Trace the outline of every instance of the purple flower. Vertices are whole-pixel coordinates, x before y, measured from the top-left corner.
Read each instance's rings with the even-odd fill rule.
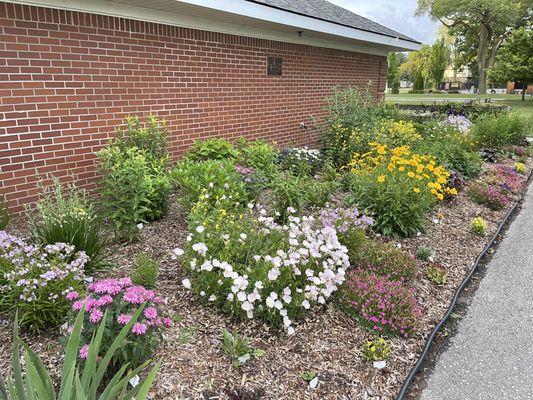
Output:
[[[132,330],[133,333],[139,336],[143,335],[147,332],[147,328],[146,324],[140,323],[138,322],[133,325]]]
[[[164,319],[163,317],[163,324],[167,327],[171,327],[172,325],[172,321],[169,317],[165,317]]]
[[[80,348],[79,353],[79,357],[83,359],[86,359],[88,357],[89,347],[86,343],[85,345]]]
[[[99,309],[98,308],[94,308],[91,312],[89,319],[92,323],[99,323],[103,316],[103,312]]]
[[[117,322],[122,325],[125,325],[131,320],[132,316],[127,314],[120,314],[117,319]]]

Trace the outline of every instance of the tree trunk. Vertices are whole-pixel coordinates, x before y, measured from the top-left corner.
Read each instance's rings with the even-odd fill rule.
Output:
[[[522,90],[522,101],[525,101],[525,97],[528,85],[528,83],[526,82],[523,84],[525,85]]]
[[[486,69],[488,54],[489,34],[489,30],[483,23],[481,26],[479,46],[477,53],[478,77],[478,95],[486,95]]]

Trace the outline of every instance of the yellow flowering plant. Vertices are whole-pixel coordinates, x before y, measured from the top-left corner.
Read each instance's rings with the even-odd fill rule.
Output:
[[[374,140],[381,143],[386,143],[390,146],[412,145],[422,140],[422,136],[418,132],[413,122],[401,120],[397,121],[389,119],[381,119],[378,124]]]
[[[439,164],[433,156],[412,153],[410,147],[406,145],[390,148],[386,145],[372,141],[369,152],[361,154],[356,153],[346,168],[355,176],[352,185],[352,202],[357,203],[360,207],[373,212],[376,222],[374,226],[380,233],[389,236],[410,236],[423,228],[426,214],[436,202],[457,194],[457,189],[448,186],[449,171]]]

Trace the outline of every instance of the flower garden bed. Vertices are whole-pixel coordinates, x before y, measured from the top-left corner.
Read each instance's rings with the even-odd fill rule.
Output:
[[[195,187],[198,180],[197,164],[179,166],[176,175],[181,184],[165,205],[165,216],[150,223],[140,223],[125,231],[128,239],[137,229],[135,241],[113,246],[114,252],[107,262],[115,267],[94,273],[94,279],[124,278],[135,274],[138,254],[145,253],[160,263],[155,289],[165,300],[160,304],[171,318],[153,357],[163,361],[151,391],[153,399],[177,399],[242,398],[277,399],[394,398],[425,344],[428,335],[447,309],[454,292],[512,204],[524,189],[525,174],[515,174],[514,168],[527,174],[533,167],[531,159],[523,156],[525,171],[507,153],[500,153],[498,163],[509,167],[497,167],[486,161],[479,178],[460,183],[458,193],[454,189],[457,177],[440,169],[435,174],[435,181],[414,178],[419,160],[433,169],[432,157],[421,157],[404,149],[393,153],[395,166],[378,158],[389,157],[387,148],[379,147],[371,168],[352,152],[339,169],[347,165],[353,175],[366,174],[352,192],[375,190],[375,202],[364,207],[370,209],[394,194],[380,195],[381,185],[394,181],[414,201],[428,201],[428,211],[422,214],[423,233],[416,227],[398,231],[411,237],[392,237],[402,220],[393,224],[375,214],[377,224],[389,237],[365,229],[368,221],[352,210],[347,219],[358,224],[369,239],[342,236],[345,226],[323,222],[338,217],[339,212],[331,212],[344,200],[339,189],[324,189],[325,181],[304,177],[316,174],[328,175],[328,167],[314,170],[317,152],[286,152],[279,158],[285,172],[269,171],[271,160],[264,157],[254,158],[258,165],[238,167],[236,178],[240,175],[247,194],[253,193],[258,204],[272,195],[269,212],[245,206],[233,215],[227,193],[239,193],[233,181],[216,180],[229,163],[202,166],[208,185]],[[60,376],[62,346],[58,329],[49,329],[39,334],[25,330],[20,338],[42,357],[52,376]],[[473,201],[469,188],[475,185],[495,185],[500,183],[508,201],[501,207],[488,207]],[[312,199],[321,206],[312,206],[291,196],[278,196],[294,189],[284,186],[290,172],[298,184],[313,185],[313,192],[325,191],[325,201]],[[235,156],[233,147],[221,142],[195,149],[193,163],[209,163],[214,155],[225,161]],[[249,338],[251,348],[258,350],[237,358],[227,355],[224,330]],[[1,317],[3,328],[0,333],[0,370],[11,364],[12,318]],[[385,369],[373,368],[365,343],[380,336],[385,338],[388,349]],[[390,315],[371,318],[373,306],[364,301],[375,298],[376,304],[394,303],[396,296],[401,296],[407,315],[397,305],[389,308]],[[471,224],[474,217],[481,217],[487,226],[480,236],[473,233]],[[372,240],[345,250],[336,241],[337,236],[353,245],[358,240]],[[411,125],[400,125],[400,138],[412,140]],[[230,225],[240,227],[225,238],[226,231],[216,231]],[[25,237],[28,229],[22,225],[10,230]],[[267,171],[267,176],[252,175],[245,168]],[[361,299],[344,294],[344,290],[358,290]],[[277,179],[281,182],[265,188],[260,183]],[[415,189],[428,190],[427,197],[419,197]],[[304,247],[317,254],[309,257],[305,251],[294,254]],[[375,129],[379,132],[391,128],[388,122]],[[500,170],[511,175],[500,182]],[[390,143],[390,149],[400,148],[403,143]],[[447,185],[435,186],[443,176]],[[156,312],[151,308],[145,321],[154,321],[149,314]],[[315,220],[305,220],[304,215],[314,215]],[[291,240],[285,244],[285,233]],[[388,243],[387,250],[379,243]],[[336,205],[328,208],[327,201]],[[146,166],[151,171],[158,167]]]

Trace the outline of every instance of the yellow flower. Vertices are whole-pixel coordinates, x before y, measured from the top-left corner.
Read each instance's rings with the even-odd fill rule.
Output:
[[[419,193],[420,191],[420,189],[416,187],[414,189],[413,187],[413,191],[416,193]]]
[[[410,170],[407,174],[410,178],[414,178],[415,176],[415,174],[411,171]]]
[[[378,178],[377,182],[379,183],[383,183],[385,180],[385,175],[380,175]]]
[[[436,193],[438,194],[436,195],[439,200],[443,200],[444,196],[440,193]]]

